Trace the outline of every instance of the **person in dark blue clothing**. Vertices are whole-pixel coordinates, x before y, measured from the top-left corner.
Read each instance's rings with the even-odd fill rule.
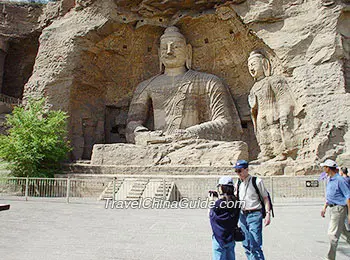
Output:
[[[235,196],[234,195],[234,182],[231,176],[224,176],[219,179],[218,190],[219,196],[215,203],[215,206],[211,208],[210,213],[210,221],[213,233],[212,238],[212,250],[213,260],[235,260],[235,242],[233,236],[233,231],[237,226],[239,218],[240,210]],[[211,191],[211,196],[213,193]]]

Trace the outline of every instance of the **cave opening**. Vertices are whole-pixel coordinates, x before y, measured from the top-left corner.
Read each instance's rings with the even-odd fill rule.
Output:
[[[37,56],[39,45],[39,39],[40,33],[36,31],[35,33],[25,36],[18,38],[9,39],[7,43],[8,47],[6,53],[2,52],[0,58],[0,64],[3,60],[3,68],[1,94],[18,99],[22,99],[23,95],[24,86],[32,74],[36,56]]]

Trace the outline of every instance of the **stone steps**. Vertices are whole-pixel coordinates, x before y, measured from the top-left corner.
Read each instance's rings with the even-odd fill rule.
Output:
[[[126,200],[140,200],[140,197],[141,199],[143,193],[146,188],[147,184],[149,183],[149,179],[144,179],[140,180],[140,179],[134,182],[131,189],[128,193],[126,197]]]
[[[149,179],[118,179],[116,182],[115,191],[116,199],[124,198],[121,200],[132,201],[138,201],[142,198],[149,197],[153,197],[159,199],[164,199],[164,194],[166,199],[171,191],[173,184],[174,183],[166,182],[164,191],[164,181],[151,181],[151,183]],[[108,198],[113,198],[113,180],[107,186],[100,196],[101,200]]]
[[[103,200],[107,198],[112,198],[113,196],[113,189],[114,191],[113,185],[113,181],[109,182],[106,188],[101,194],[99,198],[101,200]],[[123,183],[123,180],[120,180],[118,179],[115,184],[115,194],[118,193],[119,190]]]
[[[162,181],[161,183],[157,190],[155,194],[155,198],[162,199],[163,199],[165,195],[165,199],[166,198],[168,197],[169,193],[171,190],[171,188],[173,184],[168,182],[166,182],[165,187],[165,193],[164,190],[164,184]]]

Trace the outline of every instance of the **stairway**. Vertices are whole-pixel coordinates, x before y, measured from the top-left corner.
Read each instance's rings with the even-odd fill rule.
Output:
[[[155,198],[159,199],[163,199],[167,200],[170,192],[171,192],[171,188],[173,185],[173,183],[165,181],[165,182],[162,181],[156,191],[154,195]]]
[[[154,180],[150,181],[150,179],[117,179],[115,189],[115,200],[140,201],[140,199],[151,198],[162,199],[169,200],[172,191],[174,187],[174,183],[172,182],[160,180]],[[113,180],[107,186],[98,199],[103,200],[109,198],[113,198]]]
[[[130,191],[128,193],[126,197],[126,200],[134,200],[139,201],[143,194],[149,182],[149,179],[137,179],[132,185],[132,187]]]
[[[109,198],[113,198],[113,189],[114,191],[113,185],[113,181],[110,181],[107,186],[101,194],[99,198],[101,200],[103,200]],[[115,194],[117,194],[121,187],[123,183],[123,179],[116,179],[115,190]]]

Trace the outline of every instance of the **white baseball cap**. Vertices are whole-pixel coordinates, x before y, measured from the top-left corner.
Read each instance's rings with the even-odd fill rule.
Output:
[[[321,167],[325,166],[335,168],[339,167],[338,166],[336,162],[330,159],[325,160],[323,163],[320,164]]]
[[[225,185],[234,186],[234,181],[232,177],[228,176],[224,176],[220,178],[217,186],[221,185]]]

